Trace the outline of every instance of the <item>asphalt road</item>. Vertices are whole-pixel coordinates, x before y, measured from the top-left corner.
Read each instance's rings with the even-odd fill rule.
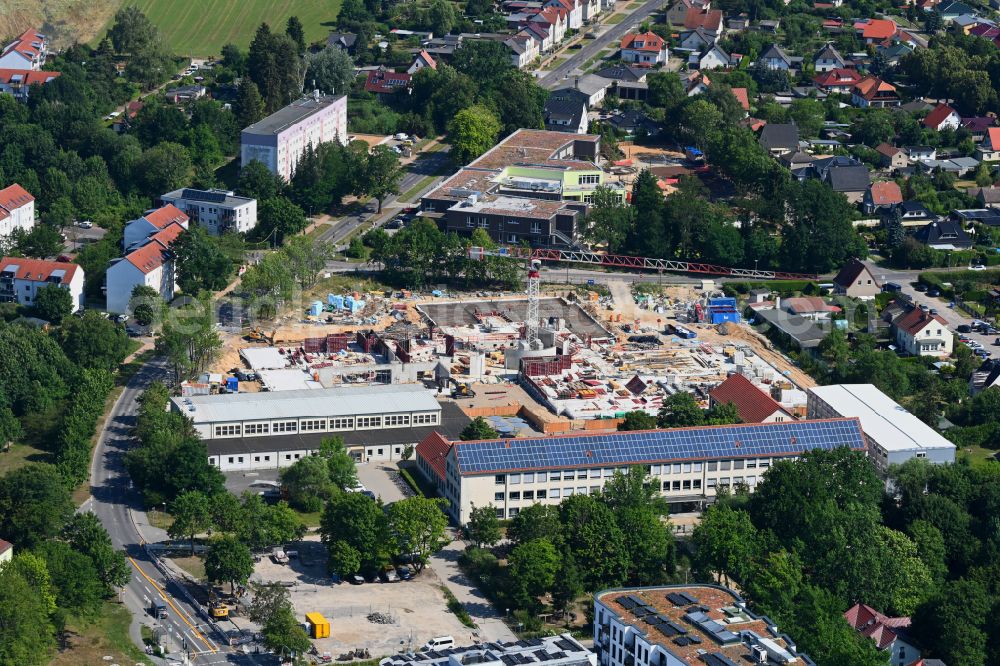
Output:
[[[419,183],[425,177],[441,173],[445,170],[449,163],[447,146],[445,149],[420,155],[408,166],[400,183],[399,189],[401,193],[405,193]],[[330,242],[338,246],[360,226],[372,217],[377,212],[377,202],[371,201],[361,211],[344,217],[317,236],[317,240]],[[396,204],[398,200],[398,195],[394,195],[385,199],[382,204],[383,210]]]
[[[577,69],[611,43],[617,44],[624,35],[664,5],[664,0],[649,0],[619,23],[607,29],[594,40],[584,40],[584,46],[568,59],[544,76],[539,79],[539,84],[543,87],[551,90],[560,86]]]
[[[144,542],[136,523],[146,524],[139,496],[132,488],[123,464],[124,454],[132,444],[131,430],[134,425],[137,412],[136,399],[151,382],[167,377],[163,361],[155,361],[144,366],[129,382],[108,416],[94,455],[91,472],[91,497],[80,509],[93,511],[108,531],[115,547],[125,550],[132,568],[132,577],[119,596],[136,619],[130,632],[134,641],[141,647],[138,624],[157,625],[168,634],[167,645],[170,652],[189,651],[194,664],[205,666],[212,664],[231,664],[260,665],[278,663],[268,655],[243,655],[218,644],[219,637],[206,628],[196,608],[187,602],[175,583],[167,580],[153,564],[142,546]],[[163,600],[167,605],[166,617],[155,622],[149,612],[153,600]],[[158,531],[147,527],[147,535]]]

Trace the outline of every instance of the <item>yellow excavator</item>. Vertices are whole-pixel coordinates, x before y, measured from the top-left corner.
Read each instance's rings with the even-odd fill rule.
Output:
[[[209,601],[209,612],[212,618],[217,619],[227,619],[229,616],[229,609],[228,605],[219,600],[214,594],[212,594]]]
[[[260,327],[254,327],[244,336],[246,340],[253,342],[265,342],[272,346],[275,340],[276,330],[272,332],[269,337]]]

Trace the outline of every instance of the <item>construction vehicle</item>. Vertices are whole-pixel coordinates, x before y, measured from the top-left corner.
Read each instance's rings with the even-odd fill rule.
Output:
[[[243,337],[247,340],[253,342],[265,342],[272,346],[275,340],[276,330],[272,332],[269,337],[260,327],[254,327]]]
[[[229,615],[229,608],[227,604],[217,600],[212,600],[209,605],[209,613],[213,619],[228,619]]]
[[[453,385],[451,396],[453,399],[468,398],[473,398],[476,394],[470,384],[459,382],[453,378],[449,378]]]

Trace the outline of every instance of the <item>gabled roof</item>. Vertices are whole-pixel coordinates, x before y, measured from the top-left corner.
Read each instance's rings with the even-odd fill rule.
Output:
[[[750,106],[747,88],[731,88],[732,93],[745,111],[749,112]]]
[[[125,260],[132,264],[144,274],[148,273],[164,264],[169,255],[169,247],[185,229],[179,224],[173,223],[150,237],[144,245],[126,255]]]
[[[735,373],[731,375],[723,382],[710,391],[709,395],[715,403],[722,404],[732,403],[736,408],[742,421],[746,423],[761,423],[777,411],[790,418],[789,414],[769,395],[765,393],[742,374]]]
[[[947,327],[947,322],[939,315],[933,315],[918,308],[914,308],[898,318],[894,323],[897,328],[903,330],[912,335],[916,335],[925,328],[935,322]]]
[[[158,229],[164,229],[171,224],[175,223],[183,225],[189,221],[189,216],[172,204],[168,204],[160,208],[146,213],[142,219],[144,219]]]
[[[7,84],[18,84],[25,85],[44,84],[60,76],[60,72],[31,70],[27,69],[16,69],[0,68],[0,83]]]
[[[647,74],[648,70],[641,68],[628,66],[619,64],[607,67],[595,73],[600,77],[612,80],[633,82],[637,82],[643,79]]]
[[[624,36],[621,43],[621,48],[625,49],[648,52],[657,53],[663,50],[665,43],[661,37],[652,32],[646,32],[642,33],[629,33]],[[636,45],[641,43],[641,47]]]
[[[988,116],[979,116],[975,117],[961,118],[961,126],[974,133],[985,132],[990,128],[996,126],[996,119]]]
[[[698,27],[702,27],[709,31],[718,32],[722,24],[723,15],[721,10],[710,10],[704,11],[698,8],[693,7],[688,9],[685,16],[684,25],[685,29],[692,30]]]
[[[12,52],[16,52],[30,60],[40,54],[45,41],[45,36],[33,29],[28,29],[20,35],[4,49],[0,55],[6,55]]]
[[[893,181],[883,181],[870,184],[870,194],[873,205],[879,206],[883,206],[901,203],[903,199],[901,191],[898,184]]]
[[[797,150],[799,143],[799,132],[795,123],[772,123],[765,126],[761,132],[759,140],[762,146],[769,150],[777,148],[783,148],[792,151]]]
[[[578,99],[574,100],[549,97],[544,106],[543,111],[547,128],[558,131],[570,127],[575,131],[582,123],[583,118],[586,113],[586,106],[584,102]],[[556,120],[570,121],[568,125],[554,122]]]
[[[826,312],[841,312],[841,307],[829,304],[820,297],[816,296],[805,296],[803,297],[794,297],[783,299],[782,304],[789,313],[802,315]]]
[[[3,257],[0,261],[0,272],[16,267],[15,275],[17,279],[37,281],[41,282],[46,281],[53,277],[61,277],[60,283],[67,283],[71,281],[78,269],[83,270],[75,263],[49,261],[17,257]]]
[[[836,68],[825,72],[823,72],[814,77],[814,81],[818,87],[843,86],[852,86],[861,81],[862,77],[856,70],[843,68]]]
[[[862,604],[857,604],[844,612],[844,617],[853,628],[876,642],[878,649],[883,650],[889,647],[895,640],[898,634],[893,630],[909,627],[911,623],[910,617],[895,618],[886,616],[869,606]]]
[[[10,211],[14,210],[33,201],[34,197],[21,186],[15,183],[1,190],[0,191],[0,208]]]
[[[777,59],[782,60],[785,64],[790,65],[791,63],[791,58],[781,46],[773,42],[770,47],[759,57],[762,59]]]
[[[931,222],[917,230],[914,234],[915,239],[927,245],[946,245],[958,248],[971,248],[973,243],[972,239],[959,223],[950,219],[945,219],[939,221]]]
[[[986,142],[992,150],[1000,150],[1000,127],[992,127],[987,130]]]
[[[446,479],[446,459],[450,451],[452,446],[451,442],[438,432],[434,432],[422,440],[416,447],[415,452],[420,458],[424,459],[438,477],[442,480]]]
[[[880,93],[896,93],[896,87],[877,77],[873,77],[869,76],[864,78],[855,85],[854,92],[863,98],[869,101],[873,99]]]
[[[854,285],[858,278],[866,271],[871,272],[868,266],[863,262],[856,258],[851,258],[841,269],[836,276],[833,281],[837,285],[846,288]],[[873,280],[877,286],[879,280],[872,274]]]
[[[827,180],[833,190],[837,192],[852,192],[863,191],[867,189],[870,183],[870,175],[867,167],[860,165],[845,166],[830,168],[827,173]]]
[[[4,553],[12,548],[13,548],[13,544],[3,539],[0,539],[0,554]]]
[[[425,50],[421,50],[416,56],[415,60],[423,60],[426,66],[432,69],[437,69],[437,64],[433,57]]]
[[[897,26],[894,21],[885,19],[871,19],[865,22],[855,24],[855,28],[860,30],[864,39],[883,40],[887,39],[893,36],[897,30]]]
[[[369,71],[367,77],[365,84],[365,90],[370,93],[380,94],[389,94],[394,93],[400,88],[407,87],[410,83],[412,76],[406,73],[395,72],[381,67],[376,70]]]
[[[892,146],[890,144],[883,142],[878,145],[874,150],[885,157],[891,158],[898,154],[906,152],[900,148]]]
[[[954,109],[946,104],[939,104],[924,118],[923,123],[928,128],[937,130],[944,121],[953,114],[957,114]]]
[[[843,58],[832,44],[828,42],[823,48],[821,48],[814,58],[814,60],[833,60],[840,63],[841,67],[845,62],[844,58]]]

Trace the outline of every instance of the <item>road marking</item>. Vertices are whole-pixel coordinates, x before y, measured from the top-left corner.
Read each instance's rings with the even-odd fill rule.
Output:
[[[214,645],[199,632],[194,627],[187,619],[180,609],[177,608],[165,592],[158,586],[156,582],[145,573],[139,566],[132,557],[128,557],[129,560],[141,576],[147,580],[160,595],[169,606],[177,613],[180,618],[208,648],[210,653],[214,653],[217,651]]]

